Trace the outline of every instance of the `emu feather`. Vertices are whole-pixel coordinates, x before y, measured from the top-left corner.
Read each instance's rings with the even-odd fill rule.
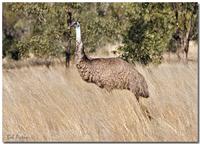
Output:
[[[80,75],[82,78],[84,80],[91,83],[94,83],[101,88],[104,88],[109,91],[113,89],[126,89],[131,91],[136,97],[138,101],[140,96],[145,98],[149,97],[149,93],[147,84],[143,76],[130,64],[123,60],[119,58],[88,58],[84,52],[84,47],[80,37],[81,35],[80,25],[77,21],[74,25],[76,28],[76,45],[75,56],[76,66]]]

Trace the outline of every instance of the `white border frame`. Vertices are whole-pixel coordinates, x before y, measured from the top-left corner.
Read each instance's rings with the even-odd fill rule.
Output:
[[[2,10],[3,6],[2,7],[3,2],[141,2],[139,3],[144,2],[198,2],[199,5],[199,1],[197,0],[95,0],[97,1],[91,0],[59,0],[3,0],[1,1],[0,2],[0,35],[1,33],[0,40],[0,48],[1,52],[0,53],[0,85],[0,98],[1,96],[0,105],[0,143],[3,143],[2,131],[3,125],[3,118],[2,120],[3,113],[2,109],[3,105],[2,106],[3,96],[3,84],[2,86],[3,81],[2,76],[3,78],[2,71],[2,45],[3,47],[2,40],[3,35],[2,32],[2,19],[3,13],[2,15],[3,9]]]

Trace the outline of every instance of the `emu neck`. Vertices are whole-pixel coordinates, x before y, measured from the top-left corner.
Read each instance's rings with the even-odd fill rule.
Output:
[[[81,41],[81,31],[80,26],[77,26],[76,29],[76,42],[80,43]]]
[[[75,61],[77,65],[85,56],[83,44],[81,40],[81,30],[79,25],[77,28],[76,26],[76,46],[75,57]]]

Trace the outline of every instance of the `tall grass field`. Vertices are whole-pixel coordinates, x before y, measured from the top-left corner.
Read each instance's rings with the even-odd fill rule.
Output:
[[[152,142],[191,141],[189,142],[197,141],[198,136],[198,120],[197,113],[198,109],[197,82],[198,84],[197,76],[198,68],[196,62],[189,62],[188,64],[180,63],[166,63],[156,66],[151,65],[146,67],[137,64],[136,68],[145,78],[149,87],[150,97],[146,99],[141,97],[141,102],[149,111],[152,117],[151,120],[146,117],[142,111],[134,95],[130,92],[126,90],[114,90],[109,92],[96,86],[95,84],[87,83],[81,79],[74,65],[66,69],[64,65],[58,64],[48,68],[45,66],[34,66],[10,69],[3,69],[3,142],[21,141],[26,142],[26,141],[33,142],[37,141],[42,142],[56,142],[73,141],[80,142],[93,141],[97,142],[101,141],[108,142],[113,141]]]

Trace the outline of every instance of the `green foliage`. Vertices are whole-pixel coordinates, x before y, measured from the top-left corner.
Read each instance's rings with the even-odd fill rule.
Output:
[[[155,4],[151,3],[153,4],[142,4],[137,6],[140,7],[141,11],[139,14],[137,19],[134,18],[136,17],[131,17],[132,25],[127,31],[123,38],[124,47],[121,48],[121,50],[126,52],[121,56],[126,60],[132,62],[137,61],[141,62],[143,64],[148,64],[149,62],[160,63],[162,59],[162,54],[166,47],[171,35],[173,30],[172,19],[171,14],[170,16],[170,11],[167,4]]]
[[[15,23],[13,27],[15,32],[20,33],[16,30],[16,26],[18,25],[19,21],[23,19],[23,22],[25,24],[20,26],[19,24],[18,29],[25,30],[23,29],[28,29],[27,35],[25,31],[17,37],[18,36],[13,36],[14,41],[16,42],[13,41],[11,46],[13,46],[18,50],[20,54],[20,58],[27,57],[28,57],[30,52],[34,54],[35,56],[39,57],[60,56],[62,55],[64,50],[63,39],[63,33],[68,30],[66,30],[67,26],[66,22],[65,5],[63,5],[62,10],[59,4],[52,5],[48,3],[10,3],[5,3],[4,8],[6,12],[10,9],[12,10],[12,13],[16,13],[17,15],[20,19]],[[5,21],[10,18],[6,17]]]
[[[109,42],[113,42],[120,39],[121,29],[125,26],[122,26],[119,22],[116,17],[113,16],[112,5],[108,3],[92,3],[88,4],[75,4],[73,5],[77,5],[78,9],[74,9],[74,19],[79,20],[81,24],[81,27],[83,39],[82,39],[84,44],[87,49],[88,47],[90,52],[93,52],[98,48],[105,45]]]
[[[149,62],[158,63],[162,63],[162,54],[166,51],[173,48],[176,41],[172,41],[172,37],[176,30],[176,21],[175,14],[173,9],[172,4],[162,3],[145,3],[136,5],[138,10],[139,8],[139,12],[134,15],[129,16],[131,23],[131,25],[123,36],[124,47],[119,48],[124,52],[122,58],[128,61],[132,62],[137,61],[143,64],[148,64]],[[192,13],[189,9],[194,9],[195,5],[189,4],[181,4],[181,9],[186,16],[187,19],[179,18],[180,27],[183,31],[187,31],[189,23],[191,19]],[[187,21],[186,22],[186,28],[183,24],[183,20]],[[192,33],[191,38],[198,30],[194,28],[196,31]],[[180,15],[183,16],[182,12]],[[196,21],[196,19],[193,20]]]
[[[119,25],[117,21],[111,14],[110,7],[109,9],[110,4],[106,3],[87,3],[89,4],[81,3],[66,3],[68,4],[60,3],[4,3],[5,19],[6,23],[9,19],[9,17],[5,15],[10,12],[8,11],[12,9],[11,13],[16,13],[19,19],[13,25],[14,30],[17,34],[18,32],[15,28],[19,20],[23,20],[26,25],[21,26],[20,29],[29,28],[29,34],[27,35],[24,33],[20,35],[17,39],[17,36],[13,36],[13,39],[17,40],[16,43],[13,41],[7,45],[9,46],[13,46],[20,51],[20,57],[27,57],[30,52],[37,56],[62,56],[65,50],[69,37],[64,36],[64,33],[69,33],[69,30],[67,28],[67,10],[72,10],[73,18],[81,22],[81,26],[83,38],[82,39],[86,48],[88,48],[90,52],[95,52],[96,48],[100,47],[104,45],[108,42],[114,42],[115,40],[119,40],[120,34]],[[75,31],[72,31],[72,40],[75,36]],[[73,41],[73,49],[70,51],[74,52],[75,45]],[[9,42],[5,41],[4,43],[5,45]],[[8,47],[4,49],[9,49]],[[8,27],[5,28],[9,29]]]
[[[138,61],[144,64],[148,64],[149,62],[160,63],[162,59],[162,53],[167,50],[171,49],[175,41],[171,40],[176,28],[176,19],[172,4],[166,3],[3,3],[3,55],[6,56],[11,55],[11,57],[18,57],[16,59],[29,57],[30,52],[31,53],[38,57],[62,57],[64,53],[69,39],[69,29],[67,29],[67,17],[68,19],[67,10],[73,11],[72,12],[73,19],[79,21],[81,25],[82,37],[83,42],[87,51],[91,52],[95,52],[95,50],[104,45],[118,41],[123,41],[124,46],[119,49],[123,52],[122,58],[130,62]],[[188,28],[190,17],[194,15],[195,28],[197,25],[197,8],[195,4],[191,3],[183,4],[178,2],[177,7],[181,10],[179,22],[180,23],[179,27],[183,30]],[[70,50],[73,54],[75,47],[75,31],[72,29],[72,49]],[[197,38],[197,31],[194,27],[191,38],[193,39]],[[186,26],[182,24],[185,19],[187,21]]]

